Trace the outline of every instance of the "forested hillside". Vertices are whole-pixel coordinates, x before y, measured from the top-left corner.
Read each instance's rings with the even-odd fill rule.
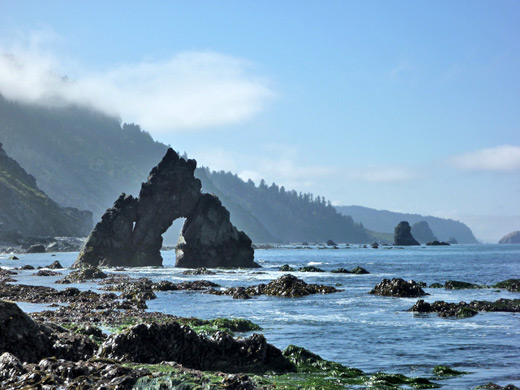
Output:
[[[267,186],[263,180],[257,187],[253,181],[244,182],[237,175],[229,172],[212,172],[207,168],[197,170],[197,174],[201,181],[206,192],[210,184],[212,191],[219,196],[233,214],[239,215],[243,212],[233,212],[238,208],[253,216],[276,241],[287,242],[309,241],[322,242],[331,239],[337,242],[349,242],[366,243],[373,239],[360,224],[355,224],[351,217],[340,215],[330,203],[320,196],[314,198],[312,194],[304,194],[291,190],[287,190],[274,184]],[[226,204],[226,199],[232,199],[232,203]],[[243,222],[236,220],[237,226]]]
[[[81,107],[71,106],[52,108],[9,101],[0,95],[0,140],[4,145],[5,150],[30,172],[37,180],[39,187],[60,204],[93,211],[95,224],[104,211],[111,206],[121,192],[137,195],[141,182],[145,181],[150,170],[161,160],[168,146],[157,142],[136,124],[121,124],[121,120]],[[245,182],[232,173],[214,172],[207,168],[199,168],[196,173],[203,183],[203,191],[216,194],[230,211],[232,222],[251,237],[254,242],[299,242],[304,241],[321,242],[330,239],[340,242],[368,242],[372,239],[361,226],[353,222],[351,218],[340,215],[333,207],[320,197],[313,198],[312,194],[300,194],[274,185],[268,186],[262,182],[258,187],[252,182]],[[182,145],[172,145],[174,149],[182,149]]]
[[[373,231],[389,233],[393,233],[395,226],[401,221],[407,221],[412,225],[418,222],[426,221],[433,232],[439,240],[446,241],[451,238],[455,238],[460,243],[472,244],[478,242],[469,227],[463,223],[458,221],[430,216],[424,216],[417,214],[398,213],[385,210],[377,210],[360,206],[337,206],[336,208],[340,213],[351,216],[355,221],[363,224],[365,228]]]
[[[61,207],[37,187],[35,178],[29,174],[13,159],[6,154],[0,142],[0,241],[20,235],[29,236],[86,236],[92,228],[92,214],[88,211],[81,211],[77,209]]]
[[[7,153],[20,163],[23,167],[37,179],[38,186],[54,200],[64,206],[70,206],[93,211],[95,222],[100,216],[115,200],[121,192],[138,193],[140,183],[145,180],[151,168],[158,163],[167,149],[165,145],[153,141],[150,135],[135,125],[122,125],[118,119],[84,108],[71,106],[55,108],[24,104],[8,101],[0,95],[0,139]]]

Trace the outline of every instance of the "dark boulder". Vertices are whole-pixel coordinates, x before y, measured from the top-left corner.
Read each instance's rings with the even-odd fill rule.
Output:
[[[59,262],[59,261],[55,260],[57,261],[55,261],[49,265],[43,268],[56,269],[63,269],[63,267]]]
[[[331,286],[308,284],[302,280],[290,274],[287,274],[263,286],[262,291],[263,294],[282,297],[300,297],[312,294],[321,293],[331,293],[341,291]],[[251,289],[246,289],[249,294]]]
[[[354,268],[350,271],[350,272],[354,274],[370,274],[370,272],[363,268],[359,266],[358,266]]]
[[[291,265],[286,264],[284,265],[282,265],[279,269],[279,271],[286,272],[293,272],[296,270],[292,267],[289,266]]]
[[[74,271],[70,273],[63,279],[56,283],[61,283],[65,284],[75,282],[83,282],[94,279],[104,279],[108,277],[108,275],[96,267],[86,267],[88,268],[83,268],[79,270]]]
[[[108,209],[89,236],[73,267],[78,268],[88,265],[117,267],[118,266],[162,266],[161,252],[163,235],[177,218],[186,218],[179,241],[177,253],[177,266],[190,268],[207,267],[259,267],[253,260],[254,254],[251,241],[246,234],[236,229],[229,220],[229,213],[215,196],[201,193],[201,183],[194,175],[197,161],[181,159],[171,147],[159,164],[152,169],[147,181],[143,183],[138,198],[123,194],[117,199],[112,208]]]
[[[0,334],[0,351],[5,352],[9,352],[15,356],[23,362],[36,362],[44,357],[53,356],[70,360],[85,360],[91,357],[96,347],[94,343],[86,336],[75,334],[55,325],[50,325],[38,324],[29,317],[14,303],[0,300]]]
[[[501,238],[498,243],[501,244],[520,244],[520,231],[515,231]]]
[[[416,241],[411,232],[411,227],[407,221],[402,221],[395,227],[394,232],[394,245],[405,246],[409,246],[420,245],[419,241]]]
[[[418,297],[428,295],[421,287],[420,284],[412,280],[406,281],[400,278],[395,278],[391,280],[384,279],[372,289],[369,293],[371,294],[384,296],[403,297]]]
[[[326,241],[327,246],[337,246],[337,245],[333,240],[329,239],[328,241],[327,239],[327,243]]]
[[[202,370],[232,372],[256,372],[275,371],[280,372],[295,371],[294,366],[284,357],[279,349],[267,343],[263,335],[256,334],[244,339],[235,339],[225,332],[217,331],[211,339],[197,334],[190,327],[174,322],[163,323],[141,324],[132,327],[116,335],[110,335],[100,348],[99,355],[104,358],[150,364],[166,361],[175,361],[185,367]]]

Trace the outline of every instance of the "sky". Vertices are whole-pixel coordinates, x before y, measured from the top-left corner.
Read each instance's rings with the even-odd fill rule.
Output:
[[[85,104],[120,117],[123,122],[139,124],[154,137],[212,169],[230,171],[247,180],[273,182],[290,189],[324,196],[336,205],[353,205],[450,218],[466,223],[483,242],[493,242],[520,227],[520,2],[514,0],[406,1],[332,1],[132,1],[0,0],[0,54],[0,93],[11,99],[49,105]]]

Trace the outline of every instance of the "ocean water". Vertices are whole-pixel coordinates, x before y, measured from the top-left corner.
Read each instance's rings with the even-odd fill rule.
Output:
[[[430,283],[457,280],[490,285],[509,278],[520,278],[520,245],[455,245],[447,247],[414,247],[402,249],[377,249],[340,245],[340,249],[298,249],[291,247],[255,251],[255,260],[264,268],[252,270],[219,270],[216,275],[184,276],[181,269],[174,268],[175,256],[173,251],[163,252],[164,268],[128,269],[130,276],[177,282],[204,278],[220,284],[222,288],[266,283],[283,275],[278,269],[284,263],[296,268],[307,265],[314,265],[328,271],[342,267],[350,269],[360,265],[372,274],[366,275],[291,272],[307,282],[334,285],[344,290],[339,293],[288,299],[262,296],[247,300],[234,300],[230,297],[183,291],[157,293],[157,300],[148,301],[149,310],[177,315],[204,318],[226,317],[247,318],[261,325],[268,341],[281,349],[292,343],[305,347],[327,359],[370,372],[384,371],[412,376],[433,376],[432,367],[443,364],[470,374],[438,381],[447,389],[471,389],[491,381],[503,385],[510,383],[520,386],[520,313],[481,313],[469,319],[446,319],[433,314],[414,314],[406,311],[416,302],[417,298],[398,298],[374,296],[367,293],[383,279],[397,277]],[[426,289],[430,295],[424,298],[428,302],[439,300],[454,302],[478,300],[494,301],[500,298],[520,298],[520,294],[494,289],[466,290]],[[11,268],[23,265],[44,266],[58,259],[63,266],[70,266],[78,253],[58,253],[53,256],[49,254],[18,255],[19,261],[8,260],[8,255],[0,255],[0,267]],[[36,271],[20,271],[15,277],[19,283],[47,285],[60,289],[71,286],[54,284],[57,277],[38,277],[31,275]],[[25,311],[41,311],[46,306],[19,303]],[[96,283],[73,285],[81,289],[97,289]]]

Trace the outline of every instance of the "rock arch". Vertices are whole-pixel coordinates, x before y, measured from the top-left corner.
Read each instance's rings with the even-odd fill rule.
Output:
[[[251,241],[245,233],[237,230],[230,222],[229,213],[215,195],[201,194],[201,183],[194,175],[196,160],[180,158],[174,150],[169,148],[162,160],[150,173],[147,181],[143,183],[138,198],[122,193],[111,208],[107,210],[89,236],[73,267],[77,268],[89,265],[114,266],[162,266],[162,257],[160,253],[163,240],[162,236],[177,218],[186,218],[178,243],[176,266],[190,268],[203,267],[260,267],[253,260],[254,254]]]

